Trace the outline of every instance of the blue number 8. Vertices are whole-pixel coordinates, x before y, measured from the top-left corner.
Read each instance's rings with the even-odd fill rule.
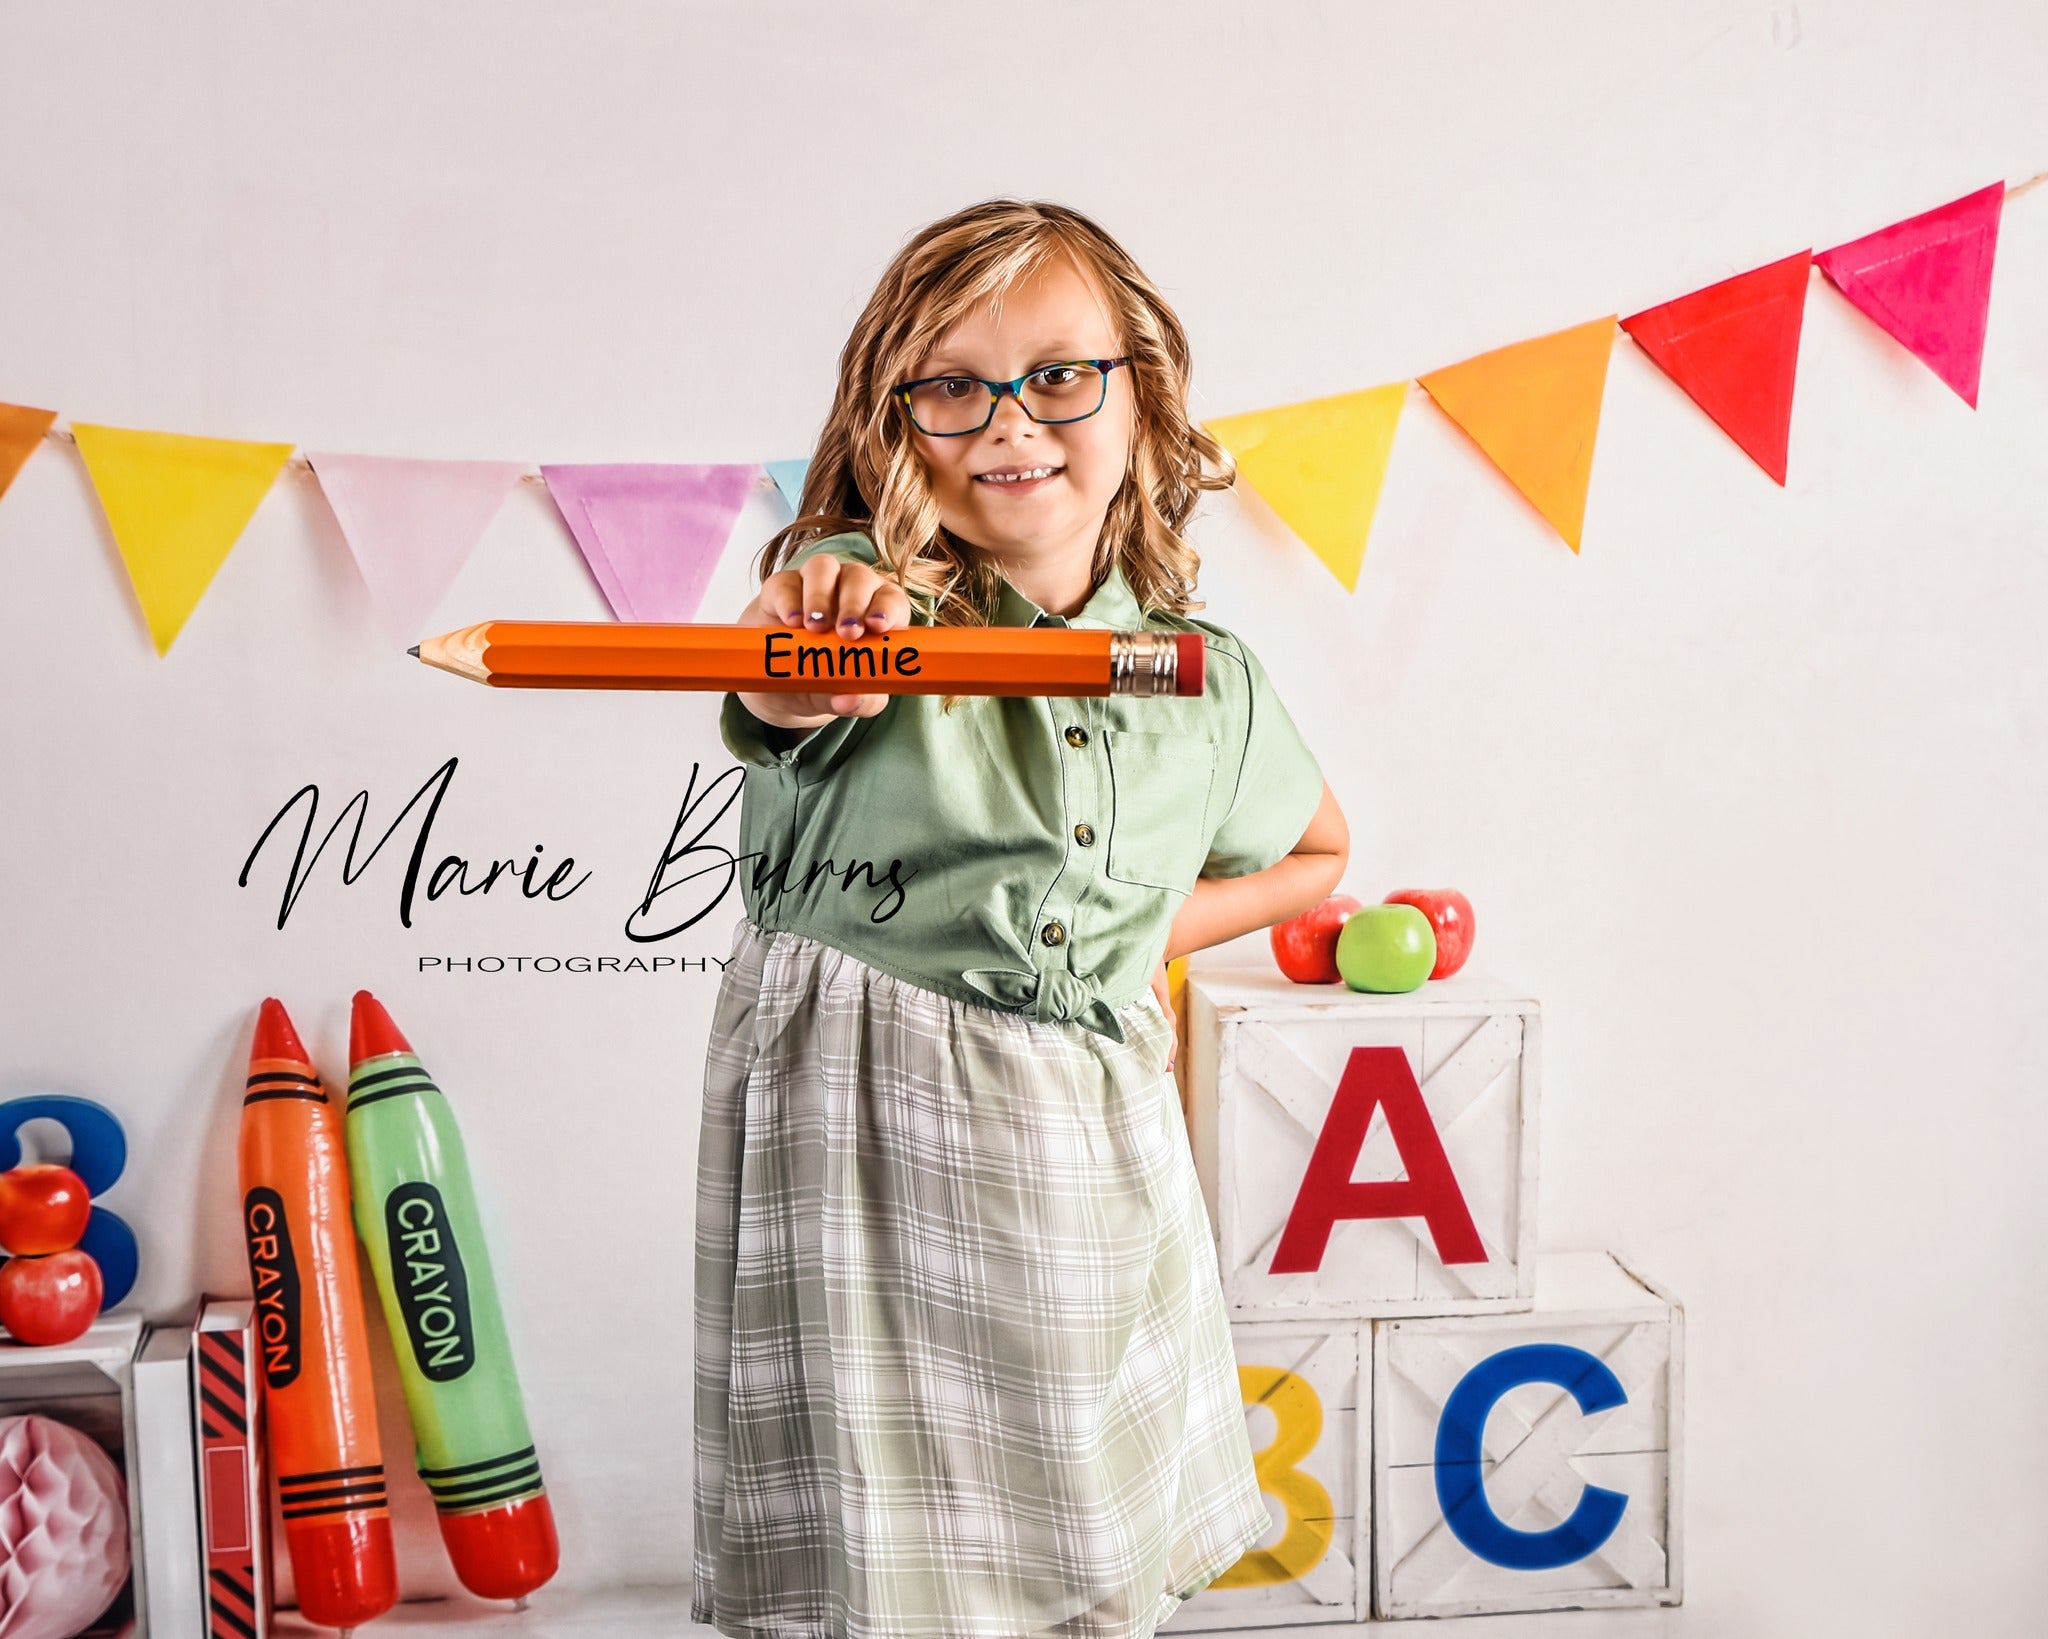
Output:
[[[37,1119],[51,1120],[63,1126],[73,1146],[68,1166],[81,1180],[94,1198],[112,1188],[126,1170],[127,1148],[124,1131],[113,1114],[97,1102],[73,1096],[52,1094],[27,1096],[0,1102],[0,1172],[22,1164],[21,1126]],[[130,1294],[136,1282],[139,1262],[138,1244],[132,1228],[116,1214],[95,1204],[79,1247],[98,1263],[103,1283],[102,1311],[111,1310]]]

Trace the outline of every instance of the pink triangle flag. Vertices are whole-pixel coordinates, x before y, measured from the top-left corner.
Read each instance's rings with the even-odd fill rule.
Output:
[[[427,620],[526,467],[519,462],[443,460],[306,452],[370,592],[381,623],[397,647],[418,642]]]
[[[695,621],[704,591],[736,519],[762,469],[760,464],[644,464],[543,465],[541,473],[616,617],[624,621],[687,622]]]
[[[1815,263],[1846,297],[1930,367],[1968,403],[1976,408],[1995,248],[2005,189],[2003,181],[1818,255]]]

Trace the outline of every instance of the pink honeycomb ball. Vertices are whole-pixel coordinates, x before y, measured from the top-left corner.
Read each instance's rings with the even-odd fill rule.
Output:
[[[126,1487],[121,1470],[96,1442],[65,1423],[32,1414],[0,1417],[0,1639],[70,1639],[87,1628],[111,1605],[129,1576],[130,1556]]]

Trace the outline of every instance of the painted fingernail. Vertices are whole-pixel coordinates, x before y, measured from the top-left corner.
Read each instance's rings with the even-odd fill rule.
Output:
[[[800,611],[783,611],[782,618],[785,623],[794,623],[798,621],[800,617]]]
[[[887,616],[880,613],[872,613],[866,618],[869,624],[879,628],[886,624]]]
[[[812,611],[810,615],[810,619],[825,619],[825,611]]]
[[[862,629],[860,621],[852,617],[848,617],[839,621],[839,627],[842,631],[857,632]]]

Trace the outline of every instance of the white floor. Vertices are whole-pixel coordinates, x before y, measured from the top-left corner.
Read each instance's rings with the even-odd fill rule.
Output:
[[[466,1600],[429,1601],[404,1604],[363,1631],[364,1639],[387,1633],[415,1639],[488,1639],[516,1635],[521,1639],[721,1639],[713,1628],[689,1623],[687,1587],[580,1594],[543,1591],[525,1613]],[[1583,1611],[1438,1620],[1412,1624],[1421,1639],[1666,1639],[1686,1632],[1684,1609]],[[1208,1639],[1267,1639],[1276,1633],[1315,1639],[1389,1631],[1403,1623],[1300,1626],[1212,1635]],[[278,1639],[300,1639],[324,1631],[307,1627],[291,1612],[281,1612],[271,1629]]]

